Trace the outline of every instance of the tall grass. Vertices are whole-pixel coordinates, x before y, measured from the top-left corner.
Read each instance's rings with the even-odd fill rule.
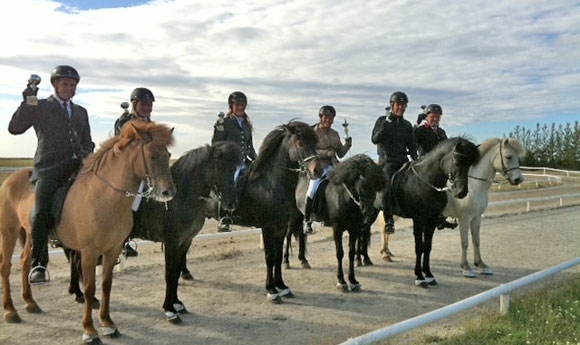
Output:
[[[473,319],[462,325],[463,332],[458,332],[446,339],[426,337],[414,345],[432,344],[443,345],[572,345],[580,345],[580,274],[575,274],[570,278],[549,283],[540,289],[530,293],[513,298],[508,315],[500,316],[497,310],[485,312],[480,318]]]

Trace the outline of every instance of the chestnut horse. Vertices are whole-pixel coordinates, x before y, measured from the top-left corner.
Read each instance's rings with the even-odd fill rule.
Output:
[[[98,332],[93,325],[92,308],[95,291],[95,269],[98,259],[102,254],[102,299],[100,309],[100,318],[103,335],[114,338],[120,334],[117,327],[111,318],[109,309],[113,267],[132,228],[133,218],[131,207],[141,181],[146,180],[149,189],[142,195],[163,202],[171,200],[176,192],[169,168],[170,154],[166,148],[174,143],[173,130],[164,125],[132,121],[130,125],[124,126],[120,135],[109,139],[102,144],[99,150],[85,159],[83,167],[71,186],[65,199],[60,219],[55,220],[54,234],[64,247],[81,252],[85,304],[82,322],[84,332],[82,337],[84,343],[101,344]],[[19,322],[20,318],[11,298],[9,277],[12,257],[18,238],[24,239],[23,250],[21,255],[23,296],[28,312],[42,312],[32,296],[28,278],[31,262],[30,216],[34,201],[33,187],[29,181],[31,170],[25,169],[10,175],[0,188],[0,235],[2,242],[0,269],[2,278],[4,317],[7,322]]]

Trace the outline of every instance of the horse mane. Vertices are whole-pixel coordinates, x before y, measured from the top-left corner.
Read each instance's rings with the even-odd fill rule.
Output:
[[[257,157],[255,161],[250,166],[248,170],[248,175],[251,180],[259,178],[262,173],[268,170],[268,165],[272,163],[272,157],[276,155],[281,144],[286,137],[293,134],[298,136],[299,140],[307,141],[310,140],[317,141],[316,133],[314,131],[309,125],[303,122],[291,120],[290,122],[278,126],[273,130],[264,138]]]
[[[444,155],[448,153],[452,150],[457,146],[459,152],[461,152],[465,157],[469,159],[474,159],[470,164],[474,164],[481,158],[480,152],[475,144],[469,139],[463,136],[459,136],[455,137],[452,137],[439,143],[430,151],[422,158],[433,156]]]
[[[171,168],[173,172],[179,175],[184,173],[189,175],[194,169],[195,167],[202,168],[204,167],[204,163],[208,163],[213,159],[218,159],[230,162],[242,162],[242,154],[238,144],[230,141],[219,141],[210,145],[206,145],[190,150],[185,153],[173,164]]]
[[[507,138],[509,146],[515,151],[519,158],[523,158],[526,154],[526,149],[522,142],[517,139],[513,138]],[[482,153],[482,156],[486,154],[489,150],[502,141],[506,140],[506,138],[501,139],[499,138],[488,138],[480,145],[479,149]]]
[[[110,152],[118,153],[134,141],[139,140],[147,144],[152,143],[155,145],[172,146],[174,144],[173,129],[165,125],[152,122],[132,121],[124,125],[119,135],[108,139],[101,144],[98,150],[88,156],[84,159],[81,174],[87,173],[96,170],[104,156]]]
[[[362,175],[368,183],[377,187],[377,190],[383,188],[385,181],[382,170],[368,155],[362,154],[357,154],[339,163],[334,170],[329,173],[328,178],[333,184],[340,184],[344,183],[349,184],[354,183]]]

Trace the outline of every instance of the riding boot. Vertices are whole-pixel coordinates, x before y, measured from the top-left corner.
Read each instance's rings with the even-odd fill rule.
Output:
[[[29,274],[29,283],[32,285],[40,285],[49,282],[49,274],[47,269],[47,265],[49,260],[48,255],[48,235],[45,230],[40,225],[40,219],[33,225],[32,234],[32,268]]]
[[[445,216],[441,215],[439,215],[438,220],[437,230],[441,230],[445,228],[455,229],[456,228],[458,224],[456,223],[452,223],[447,221]]]
[[[127,257],[137,257],[138,255],[138,251],[136,250],[137,246],[136,242],[134,241],[129,237],[125,241],[122,253]]]
[[[305,207],[304,217],[303,226],[303,230],[304,234],[310,234],[314,233],[313,229],[312,228],[312,221],[310,218],[313,201],[313,199],[307,196],[306,198]]]
[[[394,234],[395,232],[394,221],[392,207],[392,201],[390,197],[390,193],[386,192],[383,199],[384,207],[383,214],[383,218],[385,222],[384,229],[384,230],[386,234]]]

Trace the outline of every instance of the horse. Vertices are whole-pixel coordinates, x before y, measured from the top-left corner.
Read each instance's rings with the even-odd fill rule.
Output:
[[[166,320],[173,324],[183,323],[180,314],[188,313],[187,307],[178,299],[178,282],[181,272],[186,266],[186,255],[193,239],[201,230],[205,222],[206,215],[205,206],[205,200],[212,192],[220,195],[223,202],[228,205],[232,204],[235,196],[232,186],[235,171],[237,166],[242,159],[242,153],[239,145],[232,142],[225,141],[199,147],[185,153],[170,168],[172,176],[177,186],[177,192],[173,200],[165,204],[154,202],[146,202],[140,206],[135,215],[136,225],[131,233],[134,237],[163,243],[163,248],[165,263],[165,272],[166,292],[163,307]]]
[[[430,256],[434,231],[438,222],[438,218],[447,203],[448,194],[444,192],[449,190],[449,195],[454,198],[464,198],[468,193],[468,171],[470,166],[479,160],[479,152],[475,144],[465,138],[455,137],[439,143],[435,148],[418,160],[407,164],[391,177],[391,192],[394,214],[404,218],[412,218],[416,258],[414,272],[416,276],[415,285],[422,287],[437,285],[436,280],[430,269]],[[379,192],[375,205],[382,208],[380,200],[382,199]]]
[[[147,181],[148,190],[142,195],[164,203],[172,199],[176,191],[169,169],[170,154],[167,148],[174,143],[173,130],[164,125],[154,123],[133,122],[124,127],[120,135],[106,140],[97,151],[86,158],[80,171],[74,180],[65,198],[60,219],[55,219],[54,234],[64,247],[81,252],[85,303],[82,324],[84,330],[82,338],[84,343],[101,344],[98,332],[93,325],[92,311],[95,289],[95,269],[98,259],[102,255],[102,299],[99,312],[103,335],[115,338],[121,334],[110,316],[109,307],[114,265],[131,230],[133,219],[131,207],[142,180]],[[11,324],[21,320],[11,300],[9,279],[12,255],[18,238],[24,237],[23,251],[21,255],[23,296],[27,312],[43,312],[33,298],[28,280],[31,262],[30,243],[31,222],[30,216],[34,201],[33,189],[29,179],[32,170],[25,169],[9,175],[0,188],[0,234],[2,238],[2,259],[0,266],[3,290],[4,319]]]
[[[265,137],[260,148],[257,159],[249,166],[246,173],[239,182],[239,201],[233,212],[233,218],[234,224],[259,227],[262,229],[266,266],[266,280],[267,300],[275,304],[282,303],[282,297],[289,298],[295,296],[283,280],[282,272],[283,244],[288,222],[293,214],[297,212],[294,196],[300,172],[305,170],[310,178],[316,178],[321,175],[322,169],[317,159],[316,150],[317,137],[312,127],[305,123],[298,121],[290,121],[289,123],[278,126]]]
[[[385,182],[382,170],[370,157],[364,154],[357,154],[339,163],[322,181],[316,193],[312,219],[332,226],[338,264],[337,273],[337,288],[347,291],[361,291],[360,283],[356,280],[354,268],[355,248],[356,243],[361,233],[361,229],[374,222],[378,212],[374,205],[377,193],[384,188]],[[348,274],[349,283],[345,282],[342,262],[344,255],[342,240],[344,230],[349,232],[349,248],[348,259],[349,263]],[[308,187],[308,182],[307,178],[301,178],[296,189],[296,207],[303,210],[305,201],[304,196]]]
[[[480,252],[480,228],[482,215],[487,208],[489,191],[496,173],[502,173],[503,177],[512,185],[516,185],[522,183],[524,179],[519,164],[519,159],[525,156],[526,150],[523,144],[516,139],[510,138],[503,139],[491,138],[486,140],[479,146],[480,160],[470,168],[468,186],[469,192],[464,199],[449,198],[443,214],[458,219],[460,231],[462,252],[461,265],[465,277],[473,278],[476,276],[469,264],[467,258],[468,241],[469,231],[471,231],[474,253],[474,265],[480,269],[480,273],[484,275],[492,275],[493,271],[483,262]]]

